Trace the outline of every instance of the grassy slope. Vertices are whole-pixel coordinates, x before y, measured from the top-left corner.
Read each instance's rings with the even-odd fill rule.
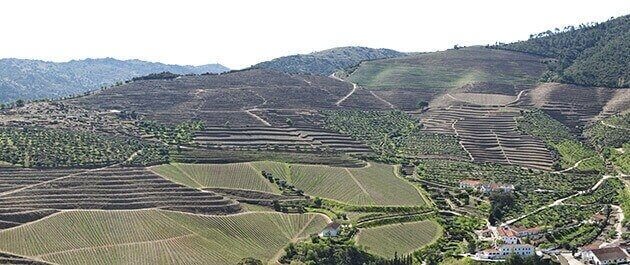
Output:
[[[364,62],[349,76],[349,80],[365,87],[376,89],[412,88],[421,89],[432,89],[441,90],[460,87],[468,83],[481,82],[488,82],[523,86],[535,84],[545,68],[538,57],[518,53],[474,47],[472,48],[465,48],[398,58]]]
[[[87,211],[65,212],[35,223],[0,232],[0,249],[27,256],[37,256],[44,260],[61,264],[234,264],[244,257],[253,257],[263,260],[269,260],[277,252],[292,240],[318,232],[328,221],[324,216],[312,214],[292,215],[277,213],[251,213],[229,216],[201,216],[157,210],[143,210],[141,211]]]
[[[349,168],[309,165],[287,164],[272,162],[254,162],[254,167],[271,172],[276,176],[285,179],[298,188],[304,190],[307,194],[335,200],[354,205],[425,205],[424,200],[417,190],[409,183],[397,177],[394,172],[395,168],[389,165],[372,163],[370,166],[361,168]]]
[[[195,188],[223,188],[244,189],[275,193],[280,193],[279,189],[274,185],[261,176],[261,172],[253,167],[248,163],[220,164],[190,164],[172,163],[172,164],[156,166],[151,168],[151,170],[170,180]]]
[[[357,244],[366,247],[368,252],[387,257],[393,257],[396,251],[399,255],[410,253],[424,246],[429,244],[441,236],[442,230],[440,226],[434,221],[421,221],[419,222],[406,223],[382,226],[373,228],[364,229],[360,231],[357,237]]]

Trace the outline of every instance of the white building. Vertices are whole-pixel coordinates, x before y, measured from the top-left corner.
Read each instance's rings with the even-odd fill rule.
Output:
[[[319,234],[320,237],[334,237],[338,235],[341,227],[341,224],[337,222],[333,221],[334,222],[328,223],[328,224]]]
[[[588,250],[582,252],[581,256],[584,261],[593,264],[597,265],[612,264],[627,264],[630,260],[628,253],[620,247],[616,246],[617,247],[610,247]]]
[[[477,253],[476,257],[480,259],[489,259],[494,260],[505,259],[513,253],[522,257],[526,257],[528,256],[535,255],[535,247],[531,245],[527,244],[504,244],[494,248],[483,250]]]

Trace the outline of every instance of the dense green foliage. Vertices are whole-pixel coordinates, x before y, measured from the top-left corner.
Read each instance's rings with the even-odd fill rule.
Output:
[[[288,73],[301,73],[321,75],[329,75],[339,70],[353,66],[363,61],[404,56],[406,54],[388,49],[375,49],[363,47],[340,47],[307,54],[303,54],[281,57],[255,65],[254,68],[270,69]]]
[[[526,227],[537,227],[544,226],[554,228],[562,227],[571,224],[575,224],[588,219],[602,208],[602,206],[595,205],[587,206],[561,205],[545,209],[537,213],[530,215],[525,218],[518,221],[518,225]]]
[[[154,136],[161,141],[167,144],[177,145],[190,143],[193,139],[193,135],[194,131],[203,130],[204,126],[202,122],[198,121],[184,122],[174,126],[170,126],[162,124],[157,122],[151,121],[142,121],[139,126],[142,131],[147,134]]]
[[[622,115],[616,115],[600,121],[585,130],[585,134],[590,142],[596,147],[601,150],[607,147],[617,148],[622,147],[623,144],[630,142],[630,112]]]
[[[556,81],[594,86],[619,87],[630,87],[630,81],[630,37],[630,14],[603,23],[568,27],[563,30],[548,31],[535,35],[531,35],[529,40],[508,44],[495,45],[496,48],[530,53],[556,59],[548,63],[548,71],[543,78],[548,81]]]
[[[0,160],[25,167],[95,167],[124,162],[131,158],[130,164],[149,164],[168,160],[168,152],[160,145],[131,138],[110,136],[101,134],[86,132],[38,128],[33,127],[29,128],[0,128]]]
[[[401,158],[413,158],[427,156],[466,157],[465,152],[458,143],[456,137],[447,135],[427,133],[421,131],[421,124],[416,120],[405,113],[400,111],[366,111],[342,110],[338,111],[324,111],[325,121],[324,127],[348,135],[358,140],[366,142],[379,156],[378,158],[385,161],[394,161]]]
[[[605,170],[603,159],[592,149],[584,144],[578,141],[576,137],[570,133],[569,129],[542,111],[538,110],[524,112],[522,116],[517,119],[517,128],[522,132],[536,137],[544,141],[548,147],[556,152],[560,159],[559,164],[555,165],[556,169],[567,168],[573,167],[578,161],[583,160],[576,169],[583,171],[594,171],[601,172]]]
[[[508,209],[501,209],[500,215],[504,219],[514,217],[533,211],[542,206],[580,190],[586,190],[592,187],[600,178],[596,174],[584,173],[572,173],[556,174],[548,172],[535,171],[526,169],[520,167],[495,164],[480,164],[468,162],[463,162],[432,160],[424,160],[415,168],[421,180],[438,185],[450,187],[457,189],[461,180],[474,178],[489,183],[500,183],[511,184],[515,186],[514,201]]]

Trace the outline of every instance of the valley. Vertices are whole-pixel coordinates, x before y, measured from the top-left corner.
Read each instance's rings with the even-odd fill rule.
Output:
[[[621,57],[608,66],[571,40],[559,41],[548,40],[569,36],[616,43],[617,38],[596,37],[620,27],[628,28],[628,15],[605,22],[614,29],[595,26],[535,37],[530,42],[464,47],[435,52],[411,53],[361,47],[345,47],[273,59],[241,70],[208,72],[168,72],[154,70],[130,75],[117,84],[94,90],[85,87],[56,100],[23,98],[0,107],[0,264],[385,264],[484,264],[492,260],[514,264],[557,264],[566,256],[629,243],[630,186],[630,91],[623,72],[613,86],[610,77],[584,73],[601,66],[615,73]],[[571,52],[581,52],[569,65],[553,69],[557,59]],[[534,251],[528,255],[501,251],[516,246]],[[530,263],[510,263],[512,258],[524,259]],[[604,42],[604,52],[615,48]]]

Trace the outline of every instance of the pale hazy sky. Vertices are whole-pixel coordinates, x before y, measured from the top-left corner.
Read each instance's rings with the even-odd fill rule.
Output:
[[[508,42],[527,38],[529,34],[586,22],[601,21],[630,13],[630,0],[526,0],[400,1],[396,0],[370,1],[319,0],[315,1],[235,0],[208,1],[110,0],[105,1],[33,0],[0,0],[0,59],[8,57],[65,61],[72,59],[111,57],[122,59],[134,58],[178,64],[202,64],[218,62],[234,69],[250,66],[258,62],[286,55],[310,52],[340,46],[357,45],[378,48],[390,48],[405,52],[442,50],[457,45],[485,44],[497,41]]]

